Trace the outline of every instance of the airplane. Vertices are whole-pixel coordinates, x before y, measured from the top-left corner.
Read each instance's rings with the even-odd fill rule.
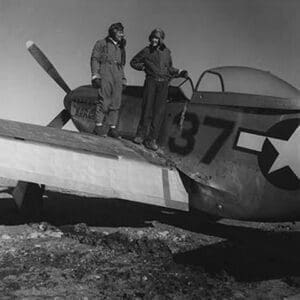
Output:
[[[267,71],[241,66],[228,66],[212,68],[203,72],[195,86],[190,78],[175,78],[170,83],[166,115],[158,141],[160,150],[156,153],[134,144],[131,140],[135,135],[141,110],[142,86],[128,86],[123,93],[122,104],[118,129],[123,137],[122,141],[92,135],[95,125],[95,101],[98,91],[88,84],[71,90],[45,55],[35,43],[28,41],[27,49],[39,64],[66,93],[63,110],[46,127],[9,121],[0,120],[0,145],[9,151],[9,145],[2,145],[1,136],[14,138],[14,142],[20,143],[16,149],[26,142],[31,142],[28,150],[19,154],[25,156],[35,147],[40,146],[35,153],[45,152],[43,157],[36,165],[29,177],[26,165],[23,173],[18,171],[18,166],[6,176],[17,179],[21,173],[23,181],[18,183],[13,193],[16,202],[19,207],[25,206],[30,210],[40,209],[40,199],[44,191],[44,184],[51,183],[75,190],[84,190],[109,196],[188,211],[197,211],[221,218],[264,222],[296,221],[300,219],[300,91],[285,81]],[[36,168],[50,168],[45,161],[52,156],[57,157],[58,163],[52,171],[53,174],[60,167],[59,176],[77,176],[81,171],[86,179],[84,183],[72,180],[67,177],[54,178],[49,174],[40,175]],[[96,189],[98,182],[94,182],[88,172],[94,173],[98,170],[102,175],[102,189]],[[71,119],[79,133],[60,130]],[[112,170],[123,175],[115,176],[115,185],[105,177]],[[56,147],[68,148],[68,153],[53,154],[50,150]],[[88,159],[92,160],[87,170],[77,162]],[[67,160],[74,156],[79,156],[65,165],[58,159],[62,155]],[[98,161],[96,170],[92,168],[95,154],[100,155],[102,160]],[[120,186],[119,192],[112,193],[108,191]],[[138,161],[138,165],[128,172],[128,165],[133,166]],[[152,197],[150,193],[160,191],[160,195]],[[126,184],[133,188],[131,192],[126,191]],[[144,186],[146,176],[150,186]],[[145,189],[150,189],[146,197],[144,193]],[[15,128],[11,132],[8,128]]]

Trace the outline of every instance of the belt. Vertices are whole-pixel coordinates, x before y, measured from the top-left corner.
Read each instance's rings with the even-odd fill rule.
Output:
[[[162,78],[161,78],[154,78],[154,80],[160,82],[165,82],[169,80]]]
[[[122,66],[122,63],[117,61],[106,60],[105,62],[111,65],[113,65],[113,64],[117,66],[119,68],[123,67]]]

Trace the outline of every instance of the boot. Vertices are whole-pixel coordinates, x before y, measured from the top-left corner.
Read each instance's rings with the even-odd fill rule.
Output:
[[[93,133],[98,136],[105,137],[107,136],[107,132],[106,134],[105,129],[103,125],[96,125],[94,129]]]
[[[108,136],[113,137],[111,138],[121,139],[121,137],[118,131],[115,127],[110,127],[109,131],[108,132]]]
[[[134,143],[138,144],[142,144],[144,142],[144,138],[141,136],[136,136],[133,141]]]
[[[146,140],[145,143],[146,148],[151,149],[149,150],[157,151],[159,147],[158,146],[155,139],[151,139],[153,140]]]

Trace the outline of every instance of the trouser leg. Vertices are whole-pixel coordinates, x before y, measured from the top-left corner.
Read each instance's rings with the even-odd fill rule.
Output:
[[[96,105],[95,120],[96,124],[102,124],[105,115],[103,105],[104,100],[102,96],[101,97],[98,91],[98,96],[96,101]]]
[[[137,136],[145,137],[148,133],[151,122],[153,115],[153,105],[155,97],[156,86],[156,82],[152,79],[146,79],[144,84],[143,97],[141,113],[141,117],[139,123],[137,131]]]
[[[107,124],[111,127],[116,127],[118,123],[119,111],[121,106],[122,96],[122,81],[118,81],[114,82],[112,91],[111,102],[108,108],[107,119]]]
[[[101,88],[98,89],[98,97],[96,101],[96,107],[95,120],[97,124],[101,123],[102,124],[107,113],[112,100],[111,101],[112,95],[112,88],[111,83],[104,79],[102,79],[102,84]]]
[[[166,109],[168,92],[168,82],[157,82],[157,88],[155,96],[155,100],[153,106],[153,117],[150,129],[149,138],[150,139],[157,139],[159,135],[162,123],[164,119]]]
[[[109,109],[107,116],[107,123],[109,126],[110,127],[116,127],[118,123],[119,109]]]

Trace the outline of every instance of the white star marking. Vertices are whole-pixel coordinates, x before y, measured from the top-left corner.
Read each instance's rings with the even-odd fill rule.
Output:
[[[298,180],[300,176],[300,125],[291,136],[288,140],[284,140],[273,138],[267,138],[272,144],[278,152],[278,156],[269,170],[269,174],[284,167],[288,166],[293,172],[297,176]]]

